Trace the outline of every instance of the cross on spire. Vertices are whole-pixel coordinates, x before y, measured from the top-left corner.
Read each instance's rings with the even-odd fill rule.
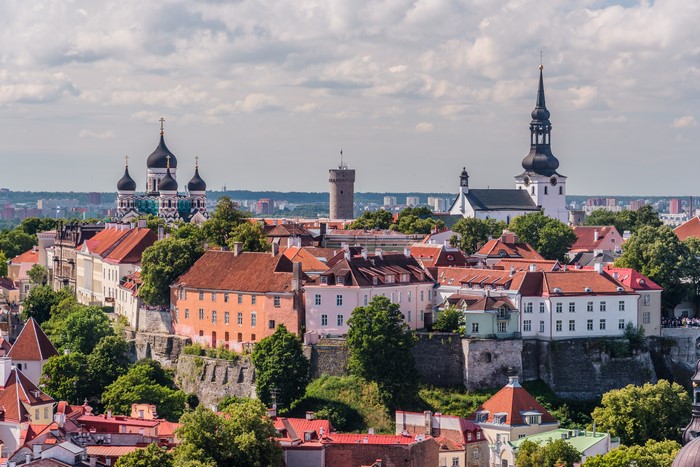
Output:
[[[162,116],[159,120],[160,122],[160,131],[161,137],[164,133],[164,124],[165,120]]]
[[[128,164],[129,156],[127,155],[125,155],[125,165],[128,169]]]
[[[170,167],[170,160],[171,156],[168,154],[166,157],[166,162],[167,160],[166,166],[168,170]]]
[[[196,156],[195,159],[195,167],[198,168],[199,156]]]

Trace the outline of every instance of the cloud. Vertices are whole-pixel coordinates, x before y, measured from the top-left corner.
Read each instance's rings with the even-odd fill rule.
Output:
[[[112,130],[108,130],[101,132],[96,132],[84,129],[79,132],[80,138],[86,138],[105,139],[109,139],[114,138],[114,133]]]
[[[694,116],[690,115],[684,115],[686,116],[679,117],[673,120],[670,127],[680,129],[684,128],[688,128],[697,126],[697,121]]]
[[[242,100],[236,102],[236,108],[248,113],[255,112],[277,110],[281,109],[278,99],[273,96],[265,94],[257,93],[255,94],[251,94],[247,96]]]
[[[63,73],[52,73],[30,72],[11,73],[5,70],[0,72],[0,104],[17,103],[39,104],[53,102],[64,96],[75,96],[79,94],[77,87],[67,75]]]
[[[434,125],[433,123],[425,122],[419,122],[415,127],[415,131],[419,133],[429,133],[433,131],[434,129]]]

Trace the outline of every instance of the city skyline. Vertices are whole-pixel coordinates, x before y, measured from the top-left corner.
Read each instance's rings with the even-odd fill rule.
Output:
[[[393,2],[277,2],[270,4],[172,1],[158,4],[129,2],[4,2],[0,9],[2,25],[0,88],[0,158],[6,166],[0,185],[16,191],[115,191],[126,154],[139,191],[145,186],[145,159],[158,144],[159,118],[164,117],[167,144],[179,160],[180,174],[190,174],[199,155],[201,172],[211,189],[328,191],[327,170],[338,165],[342,146],[346,163],[357,172],[356,192],[456,192],[462,165],[467,167],[473,187],[511,188],[529,148],[529,122],[536,95],[538,65],[543,51],[545,85],[553,129],[552,149],[568,179],[568,194],[664,195],[682,196],[691,190],[697,145],[698,52],[694,47],[700,36],[692,25],[700,10],[693,2],[547,2]],[[181,191],[189,177],[178,177]]]

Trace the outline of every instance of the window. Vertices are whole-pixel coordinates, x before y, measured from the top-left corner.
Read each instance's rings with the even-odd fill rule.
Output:
[[[178,295],[180,296],[177,298],[181,299],[185,299],[186,297],[186,290],[182,288],[179,288]]]
[[[593,329],[593,321],[592,319],[588,319],[587,322],[587,329],[588,331],[592,331]]]
[[[216,322],[217,316],[217,312],[213,310],[212,313],[211,318],[212,316],[212,323],[215,324]]]
[[[539,324],[539,332],[544,333],[545,331],[545,321],[540,321]]]
[[[521,439],[525,437],[527,435],[523,434],[519,434],[518,437],[518,439]]]
[[[211,298],[212,302],[215,302],[216,300],[216,292],[212,292],[211,294]]]
[[[279,308],[280,306],[280,297],[279,295],[275,295],[273,298],[273,303],[274,307]]]
[[[587,311],[589,312],[593,312],[593,303],[592,301],[588,301],[587,304]]]
[[[477,322],[473,323],[472,322],[471,331],[473,333],[479,333],[479,323],[475,323]]]
[[[341,295],[337,295],[336,298],[336,305],[338,306],[342,306],[343,304],[343,296]]]
[[[531,330],[531,320],[524,320],[523,325],[523,331],[526,332],[530,332]]]
[[[256,339],[256,334],[251,334],[251,341],[255,341]]]
[[[599,325],[599,329],[602,330],[606,330],[606,321],[605,319],[601,319]]]
[[[605,312],[606,310],[606,303],[605,301],[601,301],[599,307],[599,311],[601,312]]]
[[[227,310],[225,313],[224,311],[224,322],[225,324],[229,324],[230,322],[230,314]]]
[[[651,313],[647,311],[644,311],[642,315],[642,320],[643,324],[650,324],[650,317]]]
[[[533,311],[533,304],[532,302],[528,302],[525,307],[525,313],[532,313]]]
[[[556,313],[562,313],[563,311],[563,305],[560,301],[559,303],[556,303]]]
[[[321,317],[321,326],[327,326],[328,324],[328,317],[326,314],[322,314]]]
[[[239,312],[237,314],[237,323],[238,325],[242,325],[243,323],[243,313]]]
[[[316,306],[320,306],[321,304],[321,295],[319,294],[315,294],[315,302],[314,302]]]
[[[412,295],[411,291],[408,291],[407,294],[407,302],[410,303],[411,303],[412,299]]]
[[[243,337],[242,333],[237,333],[237,342],[242,342],[243,338]]]
[[[555,328],[557,332],[561,332],[562,330],[562,322],[561,320],[557,320],[556,323],[556,328]]]
[[[391,293],[390,299],[391,303],[395,303],[395,294],[396,293],[392,292]]]
[[[276,325],[275,320],[269,320],[268,323],[268,328],[271,329],[275,329]]]
[[[327,284],[327,277],[325,276],[321,276],[321,283],[323,284]]]
[[[340,314],[338,315],[337,316],[337,326],[341,327],[342,326],[344,325],[344,315]]]
[[[424,291],[420,291],[420,298],[421,302],[424,301]]]
[[[499,333],[506,333],[507,331],[507,322],[505,321],[499,321],[497,327],[498,328],[497,331]]]
[[[544,194],[547,195],[548,193],[548,188],[546,185],[544,188]]]
[[[575,312],[575,302],[569,302],[569,312],[571,313]]]
[[[201,291],[199,293],[199,299],[201,302],[204,298],[204,293],[205,292]]]
[[[425,311],[421,310],[419,315],[420,317],[420,322],[424,322],[424,312]]]
[[[257,300],[257,296],[256,295],[252,295],[251,298],[251,304],[254,305],[255,305]]]
[[[407,317],[408,315],[408,317],[407,321],[410,322],[412,321],[412,311],[410,310],[409,309]]]
[[[620,319],[618,322],[618,329],[620,330],[624,330],[625,328],[625,319]]]
[[[569,320],[569,331],[575,331],[575,320]]]
[[[44,410],[44,418],[48,418],[49,416],[48,407],[45,407]]]
[[[179,311],[176,307],[174,311],[175,319],[178,320],[179,320]]]
[[[185,319],[189,319],[189,309],[185,309]]]
[[[368,295],[365,294],[363,300],[364,306],[367,306],[368,304]]]
[[[472,456],[474,460],[478,460],[480,457],[480,453],[479,448],[473,448],[472,455]]]
[[[545,313],[545,303],[541,302],[539,305],[539,312],[541,313]]]
[[[397,293],[397,303],[401,303],[402,301],[402,295],[400,291],[398,292]]]
[[[256,312],[251,312],[251,327],[255,327],[257,322],[257,317]]]
[[[621,311],[625,311],[625,302],[621,300],[618,304],[618,310]]]
[[[650,304],[650,294],[644,294],[643,297],[643,305],[645,306],[649,306]]]
[[[229,293],[225,293],[223,294],[224,300],[224,302],[228,302],[229,300]]]
[[[452,460],[452,467],[459,467],[459,457],[453,457]]]
[[[339,285],[343,285],[344,283],[344,277],[342,276],[337,276],[336,279],[337,284]]]
[[[204,309],[200,308],[199,311],[199,319],[202,320],[204,319]]]
[[[237,298],[237,302],[238,304],[242,304],[243,300],[243,294],[239,293]]]

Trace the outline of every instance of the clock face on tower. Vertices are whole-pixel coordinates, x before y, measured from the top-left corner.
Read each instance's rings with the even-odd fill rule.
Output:
[[[526,175],[523,179],[523,182],[525,186],[529,186],[530,182],[530,178],[527,176]]]
[[[557,182],[558,182],[556,177],[554,176],[553,175],[550,179],[550,182],[552,186],[556,186]]]

